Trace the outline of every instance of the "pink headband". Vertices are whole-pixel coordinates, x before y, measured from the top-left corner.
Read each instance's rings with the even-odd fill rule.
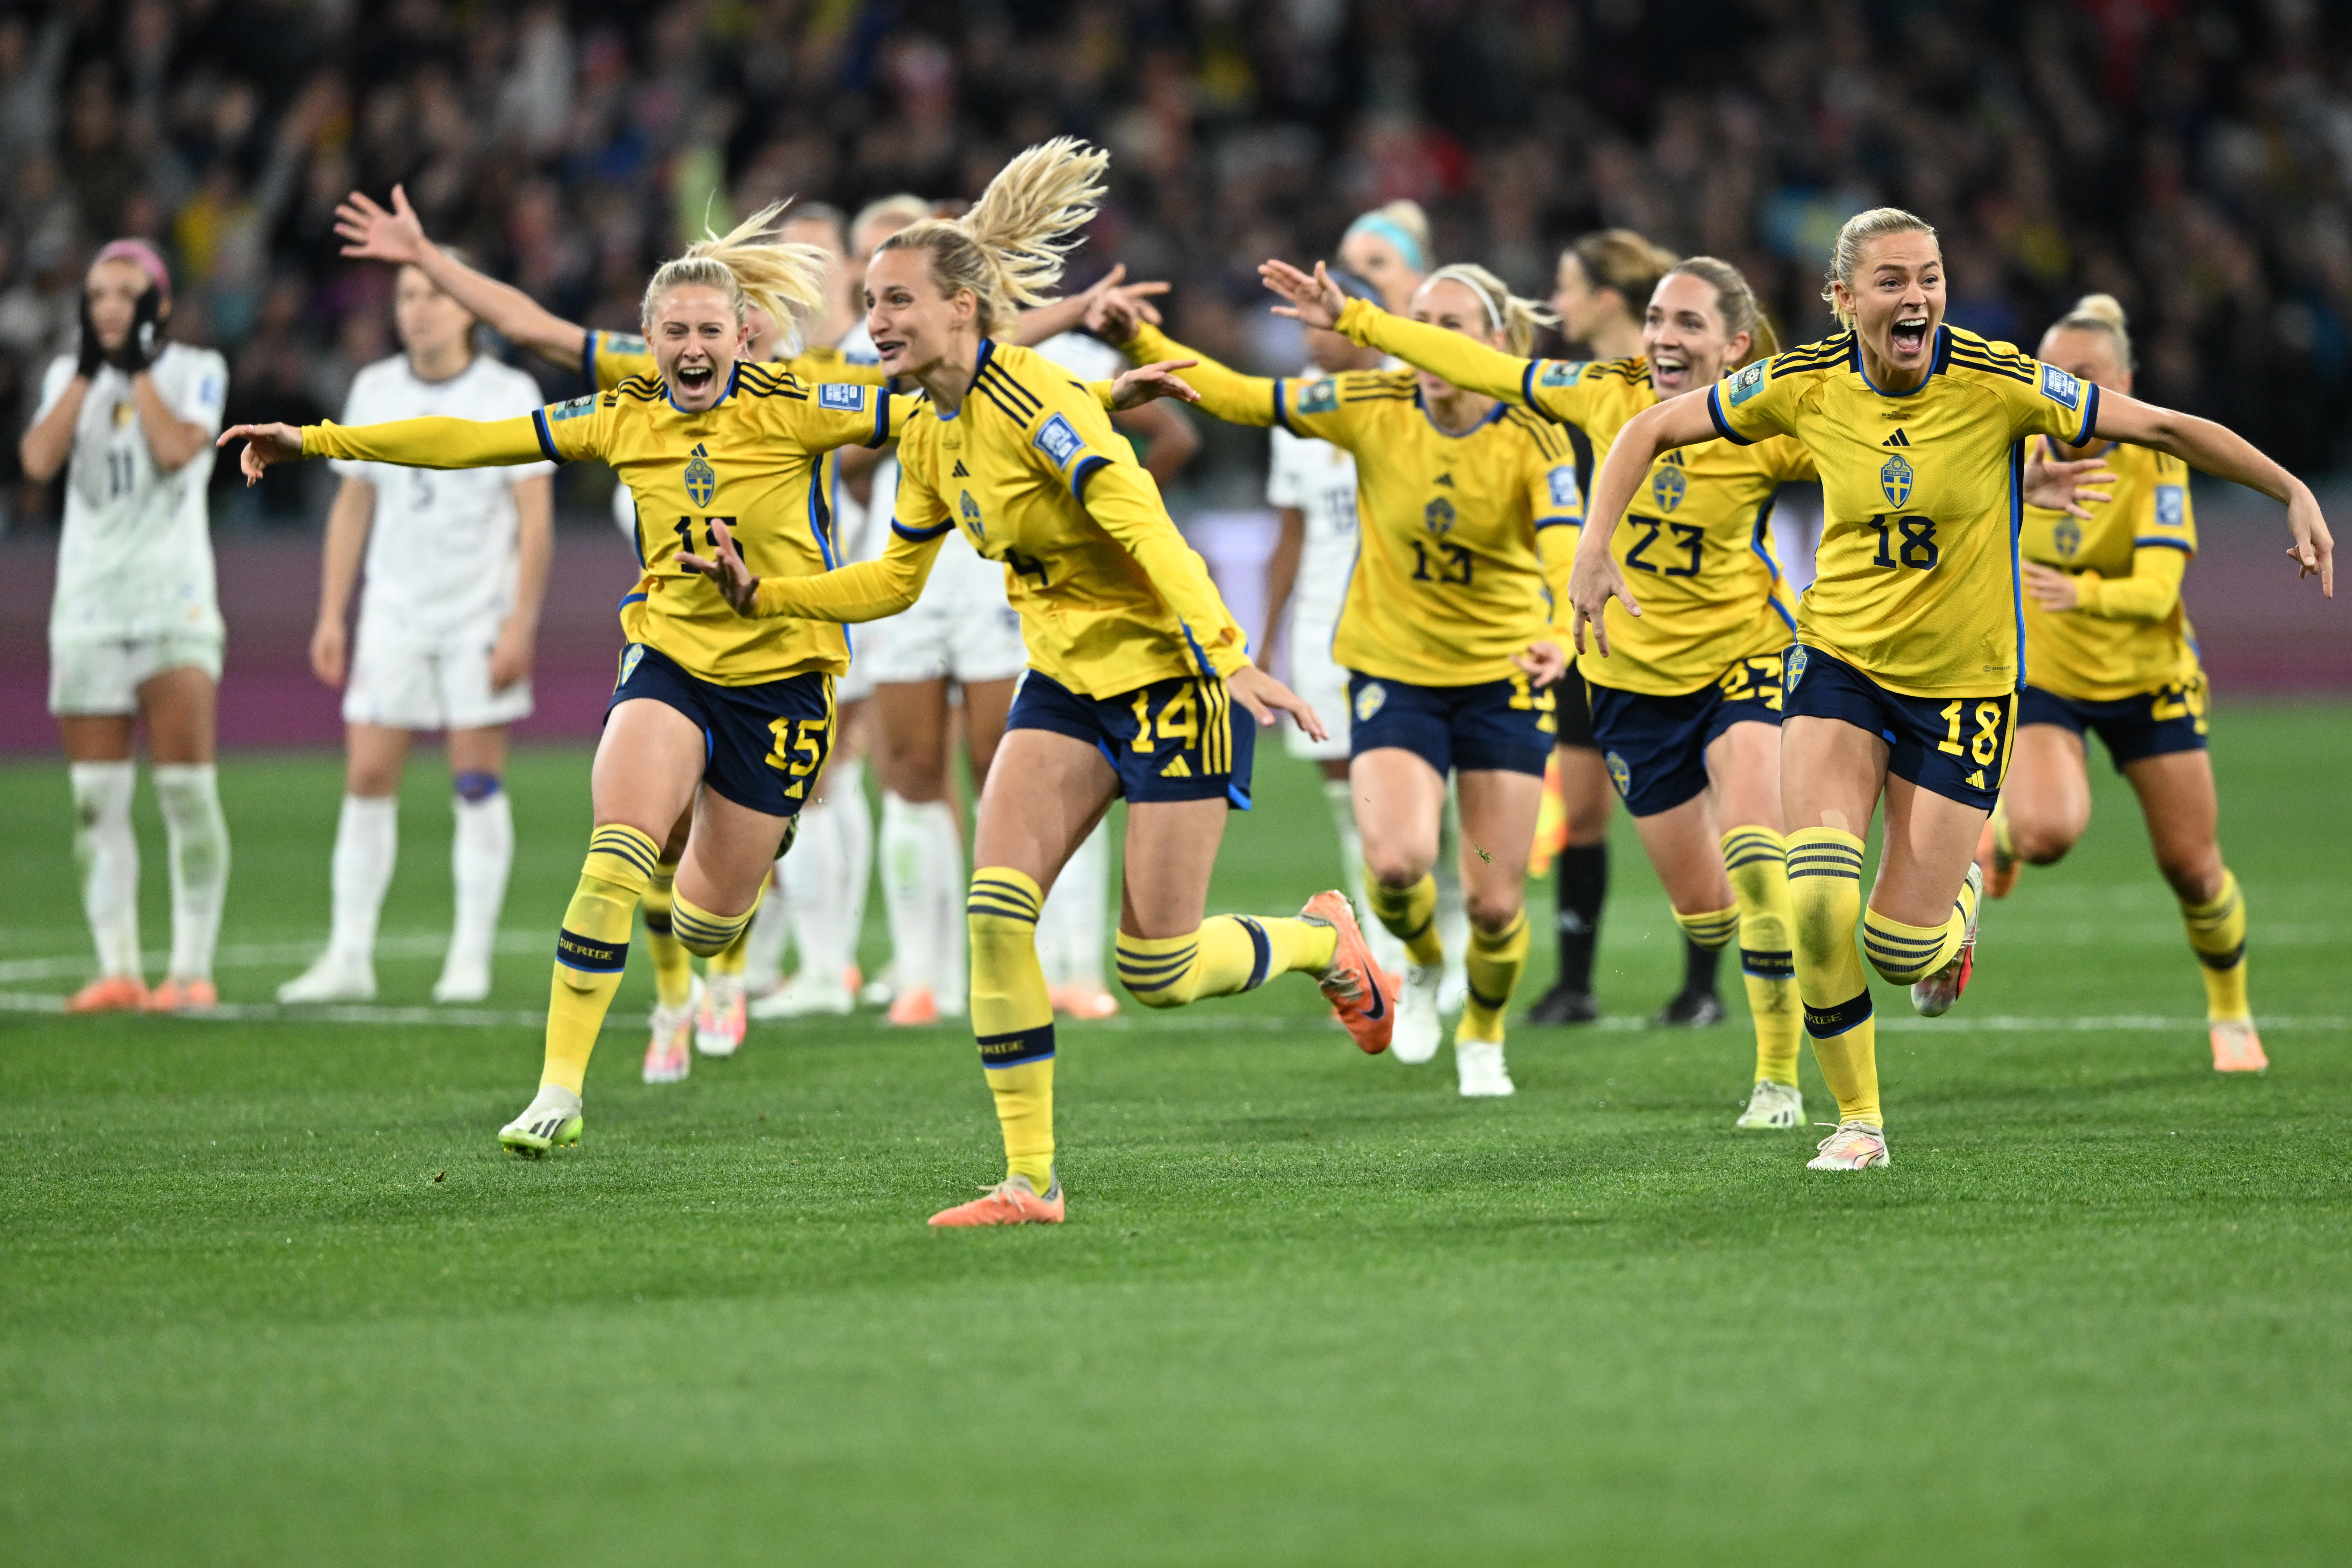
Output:
[[[163,300],[169,300],[171,290],[170,279],[166,264],[158,251],[146,241],[135,238],[122,238],[110,242],[99,250],[91,265],[112,259],[130,259],[149,277]]]

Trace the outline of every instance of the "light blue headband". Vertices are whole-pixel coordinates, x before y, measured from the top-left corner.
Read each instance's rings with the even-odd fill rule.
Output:
[[[1370,233],[1389,242],[1398,252],[1411,270],[1419,273],[1427,271],[1427,261],[1422,243],[1402,226],[1383,213],[1376,211],[1360,216],[1352,222],[1346,232],[1348,237],[1361,233]]]

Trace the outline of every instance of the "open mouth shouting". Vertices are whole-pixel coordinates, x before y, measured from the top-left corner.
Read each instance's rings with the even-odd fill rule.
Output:
[[[1890,351],[1897,360],[1914,360],[1924,353],[1929,331],[1929,321],[1926,311],[1915,313],[1906,312],[1895,319],[1890,328]]]
[[[675,369],[675,379],[679,389],[690,395],[699,395],[712,386],[715,375],[715,367],[708,359],[693,358],[681,358]]]
[[[1661,394],[1669,395],[1686,389],[1691,383],[1690,365],[1687,359],[1675,351],[1660,350],[1652,356],[1650,367],[1654,384]]]
[[[891,335],[876,338],[874,342],[875,350],[878,362],[886,367],[894,365],[905,353],[907,347],[907,340]]]

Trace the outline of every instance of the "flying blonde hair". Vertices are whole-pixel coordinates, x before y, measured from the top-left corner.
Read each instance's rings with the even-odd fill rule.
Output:
[[[1837,305],[1835,287],[1842,284],[1851,293],[1862,247],[1873,239],[1898,233],[1919,233],[1934,240],[1937,231],[1925,220],[1901,208],[1877,207],[1852,216],[1842,226],[1834,245],[1830,267],[1821,298],[1829,304],[1843,328],[1853,327],[1853,316]]]
[[[1022,308],[1047,303],[1064,268],[1066,256],[1082,241],[1074,234],[1092,219],[1103,196],[1108,153],[1073,137],[1059,137],[1022,152],[995,176],[969,211],[955,218],[926,217],[893,233],[878,244],[876,252],[914,248],[928,252],[933,281],[948,299],[969,289],[979,302],[979,326],[983,334],[993,335],[1013,325]]]
[[[1489,330],[1503,330],[1508,353],[1524,357],[1533,346],[1540,328],[1555,324],[1559,318],[1546,306],[1511,293],[1500,279],[1484,268],[1471,263],[1454,263],[1432,271],[1420,286],[1424,289],[1442,279],[1461,283],[1477,295],[1485,308]]]
[[[821,247],[765,237],[790,203],[772,203],[722,237],[706,230],[706,238],[690,245],[681,256],[663,264],[649,280],[641,307],[641,322],[649,334],[658,300],[677,288],[698,285],[716,288],[727,295],[739,324],[745,319],[748,307],[756,305],[767,313],[782,338],[782,355],[788,358],[802,351],[800,325],[803,313],[822,311],[833,258]]]
[[[2082,331],[2104,332],[2114,342],[2126,370],[2137,370],[2136,361],[2123,306],[2112,294],[2101,292],[2083,296],[2048,331]]]
[[[1724,319],[1727,338],[1746,332],[1751,337],[1748,353],[1738,364],[1726,366],[1727,371],[1780,352],[1776,331],[1765,314],[1748,280],[1737,268],[1718,258],[1702,256],[1690,258],[1673,265],[1665,276],[1689,275],[1711,286],[1716,291],[1717,307]]]

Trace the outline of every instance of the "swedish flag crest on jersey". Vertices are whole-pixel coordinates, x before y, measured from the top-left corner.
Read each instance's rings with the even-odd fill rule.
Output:
[[[2083,533],[2080,524],[2070,516],[2065,516],[2053,527],[2053,544],[2060,554],[2070,559],[2078,553],[2083,541]]]
[[[715,492],[717,474],[708,460],[705,446],[698,442],[692,449],[684,472],[684,484],[689,497],[697,506],[709,506]]]
[[[1661,466],[1652,478],[1653,499],[1662,510],[1671,512],[1681,504],[1686,490],[1687,479],[1683,468],[1674,466]]]
[[[1633,780],[1631,768],[1621,752],[1613,750],[1607,752],[1604,759],[1609,774],[1621,797],[1630,795]]]
[[[1808,662],[1808,650],[1801,645],[1791,646],[1785,658],[1783,679],[1784,694],[1794,694],[1805,672]]]
[[[1432,533],[1442,536],[1451,531],[1455,521],[1455,511],[1452,503],[1444,497],[1430,501],[1424,510],[1424,523]]]
[[[1906,459],[1899,455],[1890,458],[1883,466],[1879,474],[1882,490],[1891,506],[1900,507],[1906,503],[1911,492],[1915,471]]]
[[[1386,701],[1385,687],[1374,681],[1365,681],[1356,690],[1354,705],[1356,721],[1360,723],[1370,721],[1380,710]]]
[[[975,539],[984,542],[986,537],[980,507],[968,489],[961,492],[959,510],[961,519],[969,527]]]

